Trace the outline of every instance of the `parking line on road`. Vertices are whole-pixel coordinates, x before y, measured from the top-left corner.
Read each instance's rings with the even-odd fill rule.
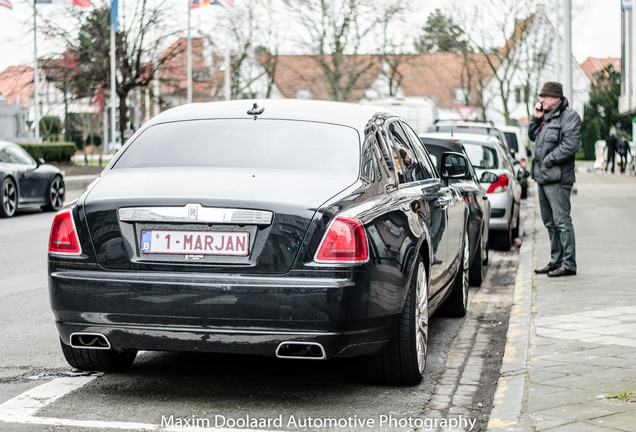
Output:
[[[115,429],[133,431],[155,431],[170,432],[183,431],[183,427],[165,427],[155,424],[128,422],[113,422],[97,420],[85,420],[43,417],[36,416],[37,412],[68,394],[88,384],[102,375],[97,373],[95,375],[58,378],[29,390],[7,401],[0,405],[0,423],[74,427],[88,429]],[[187,429],[192,432],[235,432],[239,429],[225,428],[202,428],[193,427]],[[265,430],[247,429],[240,429],[243,432],[271,432]]]

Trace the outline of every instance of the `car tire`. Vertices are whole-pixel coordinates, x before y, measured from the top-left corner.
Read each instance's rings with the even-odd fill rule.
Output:
[[[109,372],[117,372],[122,371],[131,366],[135,359],[137,354],[137,350],[106,350],[84,349],[74,348],[60,341],[64,356],[69,365],[79,370]]]
[[[65,191],[65,185],[62,177],[58,175],[54,177],[50,184],[48,189],[47,202],[46,206],[42,206],[42,209],[46,211],[58,211],[62,207],[64,203]]]
[[[376,383],[396,385],[416,385],[421,381],[426,364],[429,325],[428,279],[424,262],[422,258],[418,256],[407,294],[403,309],[392,337],[388,345],[378,353],[364,358],[363,370],[367,378]]]
[[[516,220],[516,226],[511,231],[511,238],[513,242],[518,236],[519,238],[520,230],[520,209],[517,213]]]
[[[506,231],[491,231],[490,236],[493,241],[493,245],[495,249],[503,251],[509,251],[512,245],[513,240],[512,235],[512,213]]]
[[[10,178],[5,178],[0,188],[0,217],[11,217],[14,215],[18,205],[18,193],[15,182]]]
[[[485,275],[485,264],[482,258],[482,239],[481,236],[478,240],[469,274],[469,281],[470,285],[480,287]]]
[[[450,295],[442,305],[440,311],[443,315],[453,317],[464,317],[467,311],[469,283],[470,261],[470,250],[468,242],[468,235],[466,232],[464,238],[463,250],[460,268],[455,277]]]

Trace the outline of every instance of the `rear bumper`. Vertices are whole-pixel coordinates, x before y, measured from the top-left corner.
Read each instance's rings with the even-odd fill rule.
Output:
[[[62,341],[69,345],[71,334],[79,332],[104,334],[114,349],[127,349],[169,351],[197,351],[274,356],[278,345],[284,342],[314,342],[324,346],[327,357],[345,357],[374,353],[389,340],[402,308],[405,291],[386,284],[372,284],[367,271],[350,271],[329,274],[321,272],[292,276],[266,277],[176,273],[166,274],[65,270],[52,270],[49,277],[51,304]]]
[[[512,195],[507,192],[500,193],[490,193],[486,195],[491,204],[491,215],[489,229],[495,231],[503,231],[508,230],[512,205]]]

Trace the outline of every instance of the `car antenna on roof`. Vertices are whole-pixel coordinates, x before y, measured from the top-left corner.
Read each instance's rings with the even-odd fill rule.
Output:
[[[247,112],[248,115],[252,115],[254,116],[254,120],[256,120],[258,115],[260,115],[264,112],[265,108],[259,108],[257,103],[254,103],[252,108],[249,110]]]

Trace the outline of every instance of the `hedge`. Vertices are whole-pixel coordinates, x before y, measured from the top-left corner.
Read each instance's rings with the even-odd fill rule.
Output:
[[[22,147],[35,159],[42,158],[47,162],[70,162],[73,155],[75,154],[76,150],[74,143],[64,142],[50,142],[52,143],[34,144],[18,144]]]

